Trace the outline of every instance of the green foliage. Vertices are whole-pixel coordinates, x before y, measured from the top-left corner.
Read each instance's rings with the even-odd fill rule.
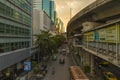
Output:
[[[64,36],[60,35],[51,36],[53,35],[48,32],[50,31],[41,31],[41,34],[37,35],[35,35],[37,39],[36,41],[36,45],[39,45],[40,46],[40,50],[42,54],[41,56],[50,55],[56,51],[58,47],[62,46],[60,45],[63,44],[64,40],[65,40]]]
[[[84,72],[86,73],[90,73],[90,66],[84,66]]]
[[[39,72],[39,71],[38,67],[34,67],[36,68],[33,68],[33,73],[36,74]]]
[[[38,65],[38,63],[36,61],[32,61],[32,68]]]

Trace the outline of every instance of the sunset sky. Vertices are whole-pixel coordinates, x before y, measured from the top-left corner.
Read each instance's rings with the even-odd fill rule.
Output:
[[[72,17],[78,12],[88,5],[97,0],[55,0],[56,8],[57,14],[58,12],[58,17],[63,21],[65,29],[67,25],[67,24],[70,19],[70,9],[71,7],[71,12],[72,14],[71,15]]]

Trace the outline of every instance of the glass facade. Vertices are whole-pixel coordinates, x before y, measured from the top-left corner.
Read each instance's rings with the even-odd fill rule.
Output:
[[[56,20],[57,16],[57,14],[55,10],[54,12],[54,20],[55,26],[57,24]]]
[[[42,9],[46,12],[49,17],[50,15],[50,0],[42,0]]]
[[[27,48],[31,46],[31,37],[32,23],[31,25],[32,19],[32,0],[0,0],[0,17],[1,15],[0,22],[0,53],[2,53],[12,51],[18,49]]]
[[[55,18],[54,7],[54,1],[50,1],[50,17],[53,22],[55,22]]]

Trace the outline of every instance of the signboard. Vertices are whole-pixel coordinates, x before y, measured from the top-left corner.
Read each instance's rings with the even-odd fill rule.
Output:
[[[118,31],[116,26],[111,26],[113,27],[107,27],[106,30],[106,41],[109,42],[115,43],[116,41],[119,42],[117,41],[118,37],[117,39],[118,32],[117,34]]]
[[[84,34],[83,40],[86,41],[92,41],[103,42],[116,43],[120,43],[120,26],[112,25],[111,26],[100,29],[96,30],[97,31],[92,31]]]
[[[102,29],[98,30],[99,41],[101,42],[105,42],[106,40],[106,34],[105,29]]]
[[[90,32],[86,35],[88,36],[88,41],[94,41],[94,32]]]
[[[83,40],[86,41],[87,41],[87,34],[86,32],[83,36]]]
[[[24,62],[24,71],[30,71],[31,69],[31,62],[27,61],[28,62]]]
[[[99,38],[98,31],[94,31],[94,41],[99,41]]]

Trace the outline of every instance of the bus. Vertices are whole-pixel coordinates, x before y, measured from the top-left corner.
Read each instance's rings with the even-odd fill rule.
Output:
[[[79,66],[70,66],[70,80],[89,80],[87,77],[80,68]]]

